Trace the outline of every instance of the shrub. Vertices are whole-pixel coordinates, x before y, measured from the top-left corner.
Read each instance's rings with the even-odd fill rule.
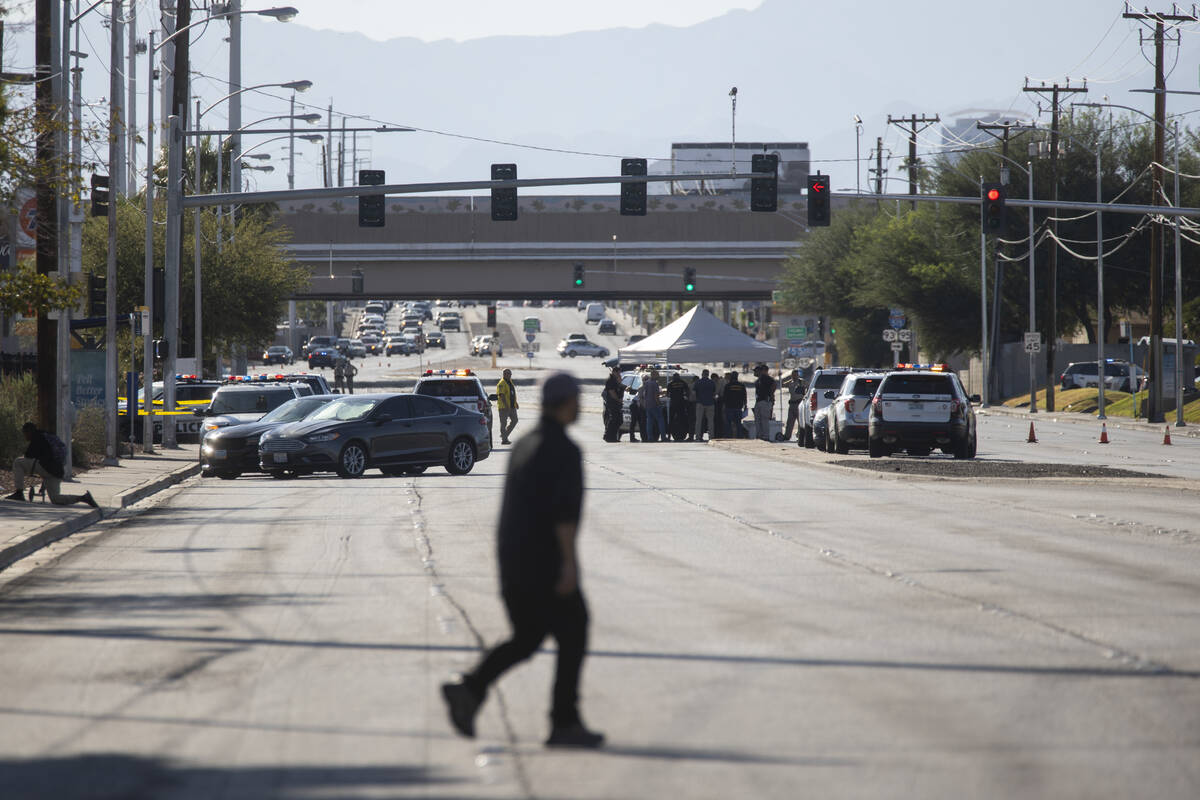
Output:
[[[72,431],[72,462],[77,467],[90,467],[89,459],[94,456],[104,455],[106,444],[104,410],[100,405],[85,406],[78,412]]]
[[[26,446],[20,427],[27,421],[36,420],[37,408],[37,396],[35,379],[32,373],[0,378],[0,465],[6,469],[10,467],[13,460],[24,453]]]

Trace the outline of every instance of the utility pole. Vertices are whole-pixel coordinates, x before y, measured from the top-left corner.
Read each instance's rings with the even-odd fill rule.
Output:
[[[242,87],[241,64],[241,49],[242,29],[241,0],[230,0],[226,7],[230,29],[229,34],[229,53],[228,92],[232,95],[229,99],[228,127],[236,132],[242,127],[241,98],[239,91]],[[231,192],[236,193],[242,192],[241,171],[241,147],[239,134],[235,133],[230,137],[231,159]],[[236,231],[236,206],[233,210],[232,222]],[[183,129],[187,130],[189,126],[185,125]],[[186,118],[181,117],[185,123]]]
[[[917,135],[931,125],[940,122],[940,117],[936,114],[931,118],[924,115],[918,118],[914,113],[908,118],[894,118],[889,114],[888,124],[894,124],[902,128],[907,125],[909,136],[909,153],[907,163],[909,175],[909,195],[917,195],[917,184],[919,160],[917,156]],[[916,208],[915,200],[911,207]]]
[[[188,114],[188,86],[190,47],[190,31],[186,30],[190,24],[191,4],[189,0],[181,0],[177,4],[173,30],[182,32],[174,41],[174,54],[172,94],[166,133],[169,157],[168,170],[168,211],[173,203],[178,203],[182,173],[182,150],[186,145],[180,132],[186,129]],[[164,388],[163,411],[175,411],[176,391],[175,376],[179,354],[181,277],[182,241],[180,236],[168,237],[165,243],[164,272],[164,337],[167,342],[167,355],[163,366]],[[177,445],[175,416],[166,416],[163,420],[162,444],[165,449],[175,449]],[[176,117],[172,127],[170,117]]]
[[[35,7],[35,120],[36,140],[35,144],[37,213],[36,218],[36,266],[38,274],[50,274],[58,269],[57,223],[58,213],[55,177],[59,172],[56,148],[54,83],[49,79],[57,69],[54,60],[54,11],[57,4],[49,0],[37,0]],[[58,398],[57,355],[58,323],[42,311],[37,315],[37,360],[36,373],[38,422],[41,428],[51,431],[57,423]]]
[[[876,165],[873,169],[869,167],[869,172],[873,173],[876,185],[875,194],[883,194],[883,177],[887,171],[883,168],[882,145],[882,137],[877,137],[875,152]]]
[[[1057,319],[1057,289],[1058,245],[1056,241],[1051,243],[1050,262],[1047,279],[1048,291],[1045,344],[1046,362],[1046,388],[1045,409],[1048,413],[1055,411],[1055,366]],[[1052,200],[1059,200],[1058,184],[1059,126],[1061,102],[1060,96],[1087,92],[1086,81],[1083,87],[1072,87],[1068,78],[1066,85],[1055,83],[1050,86],[1043,84],[1037,87],[1030,86],[1027,79],[1022,91],[1035,93],[1050,100],[1052,119],[1050,147]],[[1056,216],[1052,222],[1053,235],[1057,238],[1058,226]]]
[[[118,387],[117,316],[117,226],[118,208],[125,176],[121,155],[124,147],[123,113],[121,98],[123,84],[120,67],[124,55],[121,34],[123,7],[123,0],[112,0],[110,24],[110,86],[109,147],[110,197],[107,219],[108,237],[108,249],[106,261],[105,340],[105,409],[106,431],[105,464],[113,465],[117,463],[118,432],[117,397]]]
[[[126,65],[127,73],[126,116],[126,161],[127,165],[126,192],[130,195],[135,193],[138,174],[136,162],[137,140],[136,74],[138,50],[137,35],[137,9],[135,3],[131,3],[128,15],[126,34],[128,40]]]
[[[1000,295],[1004,264],[1000,257],[1002,245],[998,238],[994,251],[993,282],[994,286],[989,354],[991,362],[984,367],[990,379],[989,389],[993,397],[1000,397],[999,381],[995,369],[999,331],[999,321],[1001,301]],[[1009,184],[1009,146],[1012,132],[1016,131],[1017,135],[1030,131],[1032,127],[1009,121],[995,123],[976,122],[976,128],[1001,142],[1002,163],[1000,169],[1000,182],[1006,186]]]
[[[1166,85],[1164,67],[1165,23],[1195,22],[1200,20],[1195,14],[1180,14],[1178,7],[1173,5],[1171,13],[1151,12],[1147,9],[1141,12],[1132,11],[1127,3],[1123,18],[1141,21],[1153,30],[1153,41],[1155,50],[1154,133],[1151,204],[1157,206],[1161,204],[1163,193],[1163,169],[1166,116]],[[1164,422],[1162,337],[1163,331],[1161,268],[1164,235],[1161,224],[1155,223],[1151,226],[1150,269],[1150,386],[1147,419],[1151,422]],[[1181,357],[1182,351],[1177,341],[1176,359]],[[1144,35],[1139,42],[1139,48],[1144,42]],[[1178,32],[1175,41],[1179,47]]]

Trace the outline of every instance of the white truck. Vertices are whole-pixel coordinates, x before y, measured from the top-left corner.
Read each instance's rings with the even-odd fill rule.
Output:
[[[594,323],[598,324],[605,316],[605,306],[601,303],[591,303],[586,306],[585,312],[586,314],[586,323]]]

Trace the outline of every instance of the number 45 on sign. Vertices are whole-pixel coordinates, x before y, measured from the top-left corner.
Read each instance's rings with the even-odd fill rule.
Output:
[[[1041,351],[1042,347],[1041,335],[1040,332],[1026,332],[1024,335],[1024,348],[1027,353],[1036,353]]]

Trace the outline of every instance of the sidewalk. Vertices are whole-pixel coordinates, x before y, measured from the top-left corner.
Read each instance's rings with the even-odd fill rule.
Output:
[[[78,476],[76,481],[63,483],[62,490],[65,494],[81,494],[90,490],[101,508],[93,509],[83,504],[56,506],[35,497],[35,502],[0,501],[0,570],[52,543],[116,513],[121,509],[199,472],[198,445],[189,444],[172,451],[159,450],[153,455],[122,459],[119,466],[95,468]]]
[[[1105,420],[1100,420],[1096,414],[1088,413],[1062,411],[1048,412],[1041,409],[1035,414],[1031,414],[1027,407],[1014,408],[1002,405],[991,405],[986,408],[976,406],[976,414],[981,415],[992,415],[1027,419],[1035,424],[1043,420],[1081,424],[1090,424],[1098,428],[1102,421],[1112,429],[1117,430],[1124,428],[1162,433],[1169,427],[1172,437],[1200,438],[1200,426],[1193,424],[1180,428],[1175,427],[1175,411],[1168,412],[1166,423],[1151,423],[1146,420],[1120,416],[1110,416]]]

